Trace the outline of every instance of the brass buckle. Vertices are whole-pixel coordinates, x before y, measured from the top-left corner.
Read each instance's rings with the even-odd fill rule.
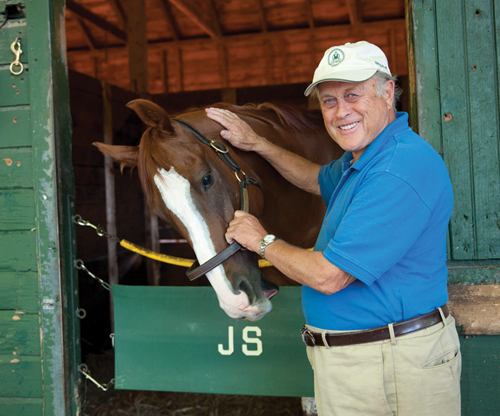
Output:
[[[223,153],[223,154],[228,153],[229,149],[223,144],[212,140],[211,142],[210,140],[210,145],[216,152]]]
[[[315,339],[312,332],[306,327],[304,326],[301,330],[302,339],[303,341],[306,346],[310,346],[311,343],[313,345],[311,346],[316,346]],[[309,343],[306,341],[310,341]]]

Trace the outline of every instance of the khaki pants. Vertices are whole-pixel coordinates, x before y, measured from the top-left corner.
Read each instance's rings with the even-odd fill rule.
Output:
[[[315,398],[319,416],[457,416],[461,415],[460,390],[461,358],[459,341],[454,318],[450,315],[446,321],[416,332],[389,340],[349,346],[335,347],[307,347],[307,354],[314,371]],[[308,327],[315,332],[323,332],[320,328]],[[325,331],[330,334],[340,331]]]

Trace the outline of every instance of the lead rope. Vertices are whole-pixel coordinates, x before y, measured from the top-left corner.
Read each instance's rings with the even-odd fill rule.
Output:
[[[96,230],[97,235],[109,238],[118,243],[124,248],[148,258],[169,264],[175,265],[188,268],[192,266],[195,260],[172,256],[156,252],[140,246],[124,239],[120,239],[107,233],[100,225],[96,226],[88,221],[83,219],[80,215],[75,215],[73,218],[75,224],[82,226],[88,226]],[[259,262],[260,268],[273,266],[272,264],[262,258]],[[83,261],[79,259],[76,263],[81,266],[84,266]],[[88,273],[86,268],[82,267],[81,268]]]

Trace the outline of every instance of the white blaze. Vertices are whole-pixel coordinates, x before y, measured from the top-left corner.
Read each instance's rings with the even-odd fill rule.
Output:
[[[168,209],[181,221],[186,228],[191,239],[196,256],[201,265],[217,254],[214,247],[207,224],[198,211],[191,197],[189,181],[177,173],[173,167],[168,171],[160,167],[154,178],[155,183],[159,190],[163,200]],[[222,309],[232,318],[257,315],[262,311],[258,308],[250,305],[247,295],[243,292],[236,294],[232,292],[230,283],[226,275],[223,267],[219,265],[205,275],[216,292]]]

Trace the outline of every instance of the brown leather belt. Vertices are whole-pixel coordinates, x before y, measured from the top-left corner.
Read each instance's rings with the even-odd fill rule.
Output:
[[[310,331],[305,325],[301,330],[303,342],[309,347],[320,346],[324,346],[328,347],[337,346],[342,346],[366,343],[378,341],[387,340],[391,338],[390,333],[389,326],[380,327],[362,331],[335,333],[319,333]],[[404,335],[423,329],[427,328],[442,321],[441,315],[438,309],[434,311],[408,320],[393,324],[394,336],[396,337]],[[447,306],[445,305],[441,307],[445,317],[448,317],[449,313]]]

